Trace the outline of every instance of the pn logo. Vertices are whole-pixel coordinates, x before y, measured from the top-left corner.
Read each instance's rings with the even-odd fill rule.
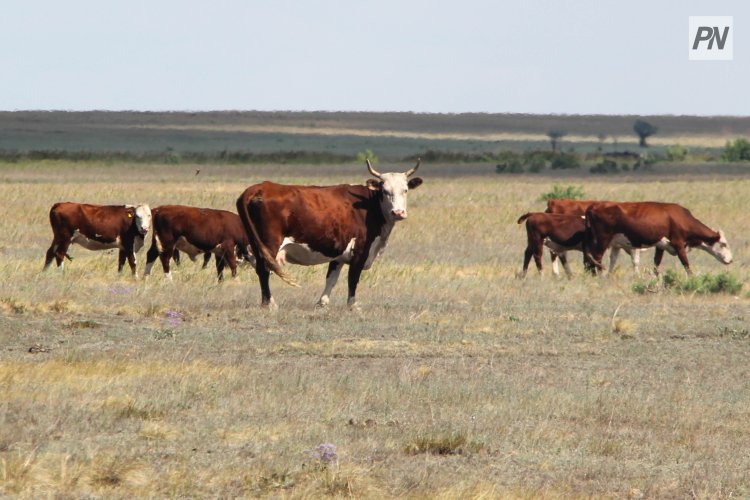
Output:
[[[733,60],[733,16],[689,16],[689,60]]]

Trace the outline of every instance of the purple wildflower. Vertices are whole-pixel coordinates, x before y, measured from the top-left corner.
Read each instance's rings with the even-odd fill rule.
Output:
[[[310,455],[324,464],[337,463],[338,459],[336,451],[336,445],[331,443],[322,443],[317,446],[314,450],[309,450]]]

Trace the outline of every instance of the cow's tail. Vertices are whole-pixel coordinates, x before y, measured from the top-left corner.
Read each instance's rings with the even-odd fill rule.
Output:
[[[518,219],[517,224],[520,224],[524,221],[532,214],[530,213],[525,213]]]
[[[292,286],[299,286],[293,278],[289,274],[282,270],[280,265],[276,261],[267,246],[263,243],[249,214],[248,207],[243,193],[237,200],[237,209],[246,231],[256,260],[265,262],[266,268],[273,272],[286,283]]]

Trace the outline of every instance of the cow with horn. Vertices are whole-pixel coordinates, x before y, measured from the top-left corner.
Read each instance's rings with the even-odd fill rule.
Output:
[[[348,304],[350,308],[356,307],[356,290],[362,271],[370,268],[376,258],[384,249],[395,223],[407,218],[407,192],[421,185],[423,181],[420,177],[410,178],[417,170],[421,162],[418,158],[416,165],[404,173],[380,173],[374,169],[370,161],[366,160],[368,170],[374,178],[368,179],[365,185],[306,186],[282,185],[268,181],[248,187],[237,200],[237,210],[247,232],[252,251],[256,258],[256,272],[260,280],[262,306],[276,307],[269,286],[269,277],[271,270],[288,284],[296,284],[281,267],[286,263],[305,265],[328,264],[325,287],[317,303],[320,306],[327,306],[343,265],[348,263]]]

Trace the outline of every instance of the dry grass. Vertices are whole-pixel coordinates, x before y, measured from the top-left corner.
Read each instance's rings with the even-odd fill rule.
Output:
[[[525,239],[517,215],[543,206],[537,198],[551,186],[531,177],[432,178],[429,164],[422,167],[425,184],[411,195],[409,220],[399,224],[384,255],[364,276],[358,293],[362,312],[347,312],[343,277],[326,312],[312,308],[323,285],[325,268],[290,268],[302,285],[299,290],[271,281],[281,311],[272,315],[258,308],[260,296],[254,273],[243,267],[238,278],[217,286],[213,272],[185,261],[170,285],[158,271],[147,283],[116,275],[115,254],[73,248],[74,259],[62,273],[39,273],[51,236],[46,213],[54,201],[180,203],[229,209],[243,188],[274,170],[207,169],[208,177],[195,179],[190,170],[146,166],[46,164],[3,169],[8,182],[0,186],[5,212],[0,268],[4,278],[0,306],[0,495],[27,497],[221,496],[475,498],[516,497],[721,497],[749,495],[750,395],[747,382],[748,336],[728,333],[746,331],[750,313],[747,284],[739,296],[696,296],[663,291],[638,295],[630,289],[637,278],[626,268],[604,280],[584,276],[579,261],[572,264],[578,275],[570,281],[531,273],[525,281],[517,281]],[[750,181],[707,177],[703,181],[621,178],[616,181],[577,179],[590,196],[612,199],[679,201],[710,225],[724,228],[737,259],[729,269],[744,283],[750,282],[747,263]],[[364,181],[364,168],[350,166],[337,175],[314,176],[304,167],[273,176],[278,180],[321,184]],[[725,269],[705,253],[690,254],[696,271],[715,272]],[[322,443],[336,444],[337,461],[325,463],[312,452]],[[666,256],[665,266],[677,268],[676,259]]]

